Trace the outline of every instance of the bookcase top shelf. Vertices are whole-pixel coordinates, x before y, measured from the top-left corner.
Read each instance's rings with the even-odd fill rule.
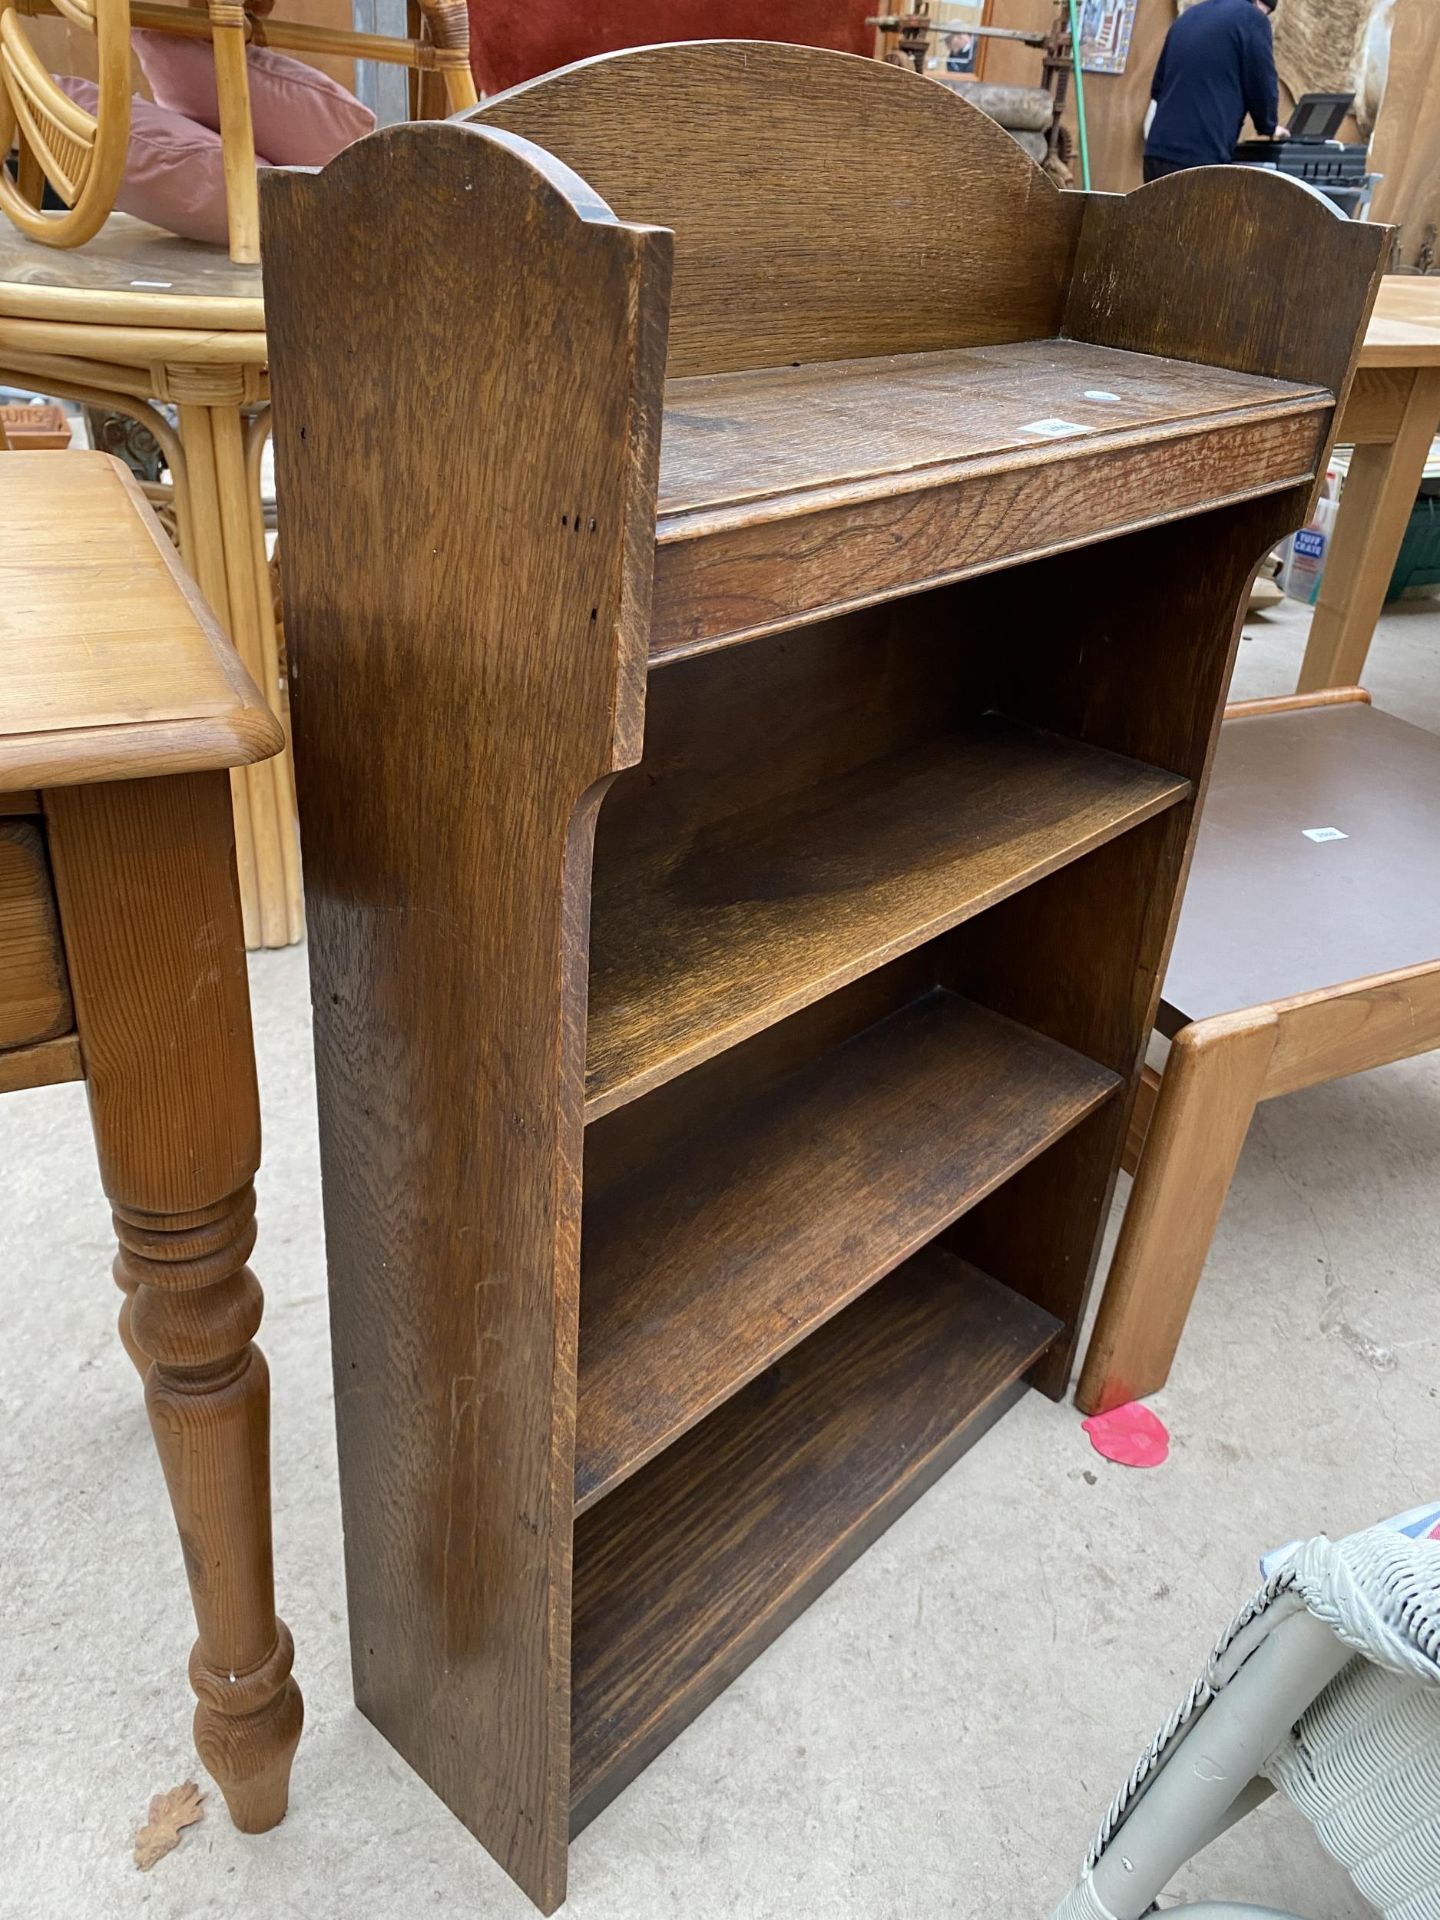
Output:
[[[654,605],[649,650],[652,661],[701,652],[764,632],[1306,481],[1314,472],[1335,399],[1321,387],[1056,337],[913,354],[793,365],[673,379],[666,386],[661,447]]]
[[[925,481],[931,471],[1020,451],[1048,463],[1063,462],[1095,438],[1121,436],[1143,443],[1233,419],[1257,423],[1334,404],[1323,388],[1053,337],[914,354],[793,365],[670,380],[666,386],[658,504],[661,541],[685,538],[690,514],[742,518],[805,512],[816,497],[887,495]]]

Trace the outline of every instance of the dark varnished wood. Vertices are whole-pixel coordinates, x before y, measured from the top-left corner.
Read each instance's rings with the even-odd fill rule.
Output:
[[[1239,636],[1246,590],[1257,559],[1305,509],[1306,488],[1233,506],[1204,520],[1155,528],[1109,545],[1060,556],[1005,579],[1011,641],[997,698],[1028,720],[1189,775],[1192,797],[964,929],[954,942],[953,985],[1121,1073],[1133,1084],[1153,1022],[1199,807]],[[961,1221],[949,1236],[957,1248],[1066,1321],[1066,1328],[1037,1373],[1037,1385],[1058,1397],[1065,1388],[1117,1170],[1128,1100],[1109,1104],[1058,1143],[1042,1169],[1027,1169]]]
[[[708,42],[643,48],[579,63],[487,100],[470,118],[530,139],[573,167],[623,219],[655,222],[677,234],[669,372],[695,374],[1044,336],[1057,332],[1080,211],[991,120],[935,83],[852,56],[767,42]],[[962,204],[966,209],[963,246],[936,245]]]
[[[849,605],[859,605],[1309,479],[1328,429],[1334,397],[1323,390],[1055,339],[882,360],[813,365],[669,382],[666,395],[651,653],[656,660],[726,644]],[[1042,432],[1057,421],[1075,431]]]
[[[1075,340],[1325,387],[1343,401],[1388,254],[1387,237],[1364,224],[1333,217],[1301,183],[1256,168],[1184,169],[1127,195],[1087,194],[1062,331]],[[1277,256],[1272,237],[1279,227],[1305,239]],[[1317,275],[1328,290],[1325,300],[1312,298]]]
[[[394,129],[351,148],[321,176],[264,176],[266,269],[273,300],[278,477],[287,529],[286,606],[306,875],[352,1651],[359,1704],[547,1912],[564,1897],[569,1758],[568,1634],[588,875],[597,784],[639,752],[669,236],[620,225],[566,168],[504,135],[435,123]],[[424,290],[431,311],[465,311],[463,355],[449,326],[392,326],[376,283]],[[343,418],[332,406],[337,366],[366,369]],[[513,409],[524,433],[474,431]],[[338,206],[367,207],[360,245]],[[383,735],[351,758],[383,713]],[[435,465],[437,430],[452,454]]]
[[[65,1035],[72,1024],[71,1000],[42,831],[38,823],[16,817],[0,818],[0,1050],[29,1046]]]
[[[750,1101],[725,1111],[707,1130],[682,1134],[637,1177],[586,1202],[575,1475],[577,1511],[582,1511],[1065,1132],[1120,1087],[1120,1077],[949,993],[938,990],[884,1020]]]
[[[1082,749],[1056,736],[1033,734],[991,715],[960,734],[855,769],[832,782],[716,823],[639,870],[597,871],[593,904],[586,1113],[594,1118],[978,912],[1183,798],[1187,783],[1145,765]]]
[[[932,1248],[907,1262],[577,1523],[575,1538],[573,1828],[578,1830],[1014,1402],[1023,1375],[1055,1336],[1056,1322],[974,1269]]]
[[[566,1807],[586,1819],[1012,1394],[1019,1374],[1063,1386],[1182,880],[1246,582],[1266,544],[1303,519],[1384,242],[1273,176],[1143,191],[1124,204],[1056,193],[1004,135],[928,81],[806,50],[717,43],[630,51],[548,76],[447,127],[395,129],[351,149],[320,176],[266,182],[287,601],[308,889],[356,1690],[367,1710],[543,1906],[563,1893]],[[1056,1045],[947,1104],[948,1056],[906,1054],[907,1007],[940,986]],[[633,1414],[575,1521],[576,1340],[616,1419]],[[858,1296],[884,1264],[1009,1170],[940,1237],[995,1278],[970,1277],[937,1242]],[[1276,232],[1328,285],[1320,301],[1270,272]],[[1025,435],[1080,388],[1084,433]],[[1057,1059],[1118,1096],[1057,1101]]]
[[[1318,410],[1332,399],[1324,390],[1145,353],[1131,353],[1056,337],[926,353],[776,367],[667,381],[658,499],[661,539],[677,536],[684,516],[801,513],[809,496],[845,488],[885,497],[911,475],[1023,451],[1058,459],[1077,442],[1163,432],[1231,418],[1260,421],[1291,410]],[[1052,438],[1037,424],[1059,419],[1075,431]]]

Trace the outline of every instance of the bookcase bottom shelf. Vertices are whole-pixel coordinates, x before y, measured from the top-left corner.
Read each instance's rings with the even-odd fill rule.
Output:
[[[980,1271],[933,1245],[922,1250],[577,1521],[573,1547],[571,1831],[577,1833],[1024,1392],[1023,1376],[1057,1336],[1059,1322]]]

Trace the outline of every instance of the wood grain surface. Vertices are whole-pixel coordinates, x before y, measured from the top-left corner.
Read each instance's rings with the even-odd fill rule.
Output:
[[[569,1766],[568,1634],[588,883],[597,783],[638,755],[663,368],[669,236],[617,224],[582,181],[513,137],[448,122],[392,128],[349,149],[319,175],[264,175],[264,235],[297,773],[305,859],[338,1426],[356,1695],[365,1711],[546,1912],[564,1897]],[[416,328],[414,289],[425,288],[425,324]],[[336,383],[352,358],[364,381]],[[514,414],[524,432],[489,430]]]
[[[1079,1121],[1120,1086],[1120,1077],[951,994],[936,992],[899,1011],[704,1130],[681,1135],[633,1181],[587,1199],[583,1241],[576,1482],[577,1511],[582,1511]]]
[[[125,1295],[121,1332],[131,1353],[148,1358],[146,1403],[181,1541],[198,1632],[190,1663],[196,1745],[241,1831],[263,1832],[283,1818],[303,1714],[289,1631],[275,1613],[270,1514],[268,1373],[253,1339],[263,1310],[260,1287],[246,1263],[256,1237],[253,1177],[259,1162],[259,1115],[228,779],[218,770],[169,778],[61,787],[46,795],[47,821],[99,1166],[120,1246],[114,1275]]]
[[[71,1001],[42,830],[37,823],[17,818],[0,818],[0,1048],[15,1048],[59,1037],[72,1025]]]
[[[1055,1322],[981,1273],[929,1248],[870,1291],[577,1523],[575,1540],[573,1827],[578,1830],[1013,1403],[1022,1375],[1055,1336]]]
[[[704,827],[657,862],[608,871],[597,865],[592,912],[586,1115],[592,1119],[989,906],[1185,797],[1185,780],[990,717],[953,736],[857,768],[833,781]]]
[[[1386,275],[1382,280],[1360,350],[1358,364],[1360,368],[1440,365],[1440,281],[1431,276]]]
[[[662,519],[720,508],[788,511],[783,498],[872,483],[871,491],[883,497],[924,471],[1025,449],[1058,464],[1088,441],[1232,418],[1259,421],[1296,406],[1330,404],[1324,389],[1054,337],[929,353],[795,365],[667,381],[658,506]]]
[[[0,1050],[0,1093],[82,1079],[84,1071],[78,1038],[72,1034],[32,1045]]]
[[[0,563],[0,785],[53,787],[83,781],[195,770],[265,759],[283,746],[283,732],[213,619],[129,471],[113,456],[82,451],[24,453],[0,462],[0,508],[8,533]]]
[[[1261,406],[1258,419],[1237,423],[1225,414],[1199,429],[1140,429],[1110,437],[1089,435],[903,476],[884,494],[870,481],[764,503],[665,518],[658,526],[651,658],[681,657],[837,612],[1211,509],[1232,501],[1313,483],[1334,412],[1328,395],[1320,405],[1302,398]]]
[[[1344,219],[1334,207],[1299,182],[1254,166],[1186,169],[1124,195],[1087,195],[1063,328],[1070,337],[1141,352],[1152,352],[1325,387],[1336,397],[1336,418],[1347,396],[1359,337],[1364,335],[1390,249],[1389,229]],[[1315,467],[1316,488],[1324,472],[1329,440]],[[1283,229],[1288,245],[1277,255],[1272,237]],[[1327,298],[1314,298],[1316,285],[1328,288]]]
[[[1266,544],[1303,520],[1384,245],[1280,181],[1207,175],[1112,202],[1056,194],[1007,137],[946,90],[892,69],[795,47],[703,43],[628,51],[546,76],[447,126],[392,129],[348,150],[321,175],[265,181],[287,602],[308,892],[352,1647],[361,1705],[547,1911],[564,1895],[566,1822],[580,1826],[1018,1392],[1021,1375],[1063,1391],[1158,989],[1248,582]]]
[[[1062,194],[1001,128],[952,92],[920,76],[854,56],[765,42],[710,41],[636,49],[585,61],[498,95],[470,117],[534,140],[581,174],[622,219],[653,222],[676,234],[669,372],[680,375],[1040,337],[1056,333],[1082,205]],[[939,245],[963,206],[964,245]]]

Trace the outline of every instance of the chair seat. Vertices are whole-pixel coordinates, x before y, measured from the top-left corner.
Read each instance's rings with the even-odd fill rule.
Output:
[[[1163,997],[1172,1027],[1440,959],[1440,737],[1356,701],[1325,708],[1239,718],[1224,723]],[[1345,837],[1311,838],[1331,828]]]
[[[1329,1687],[1297,1723],[1293,1735],[1266,1770],[1308,1819],[1328,1852],[1348,1870],[1359,1892],[1380,1911],[1399,1920],[1423,1920],[1440,1909],[1440,1688],[1357,1660]]]

